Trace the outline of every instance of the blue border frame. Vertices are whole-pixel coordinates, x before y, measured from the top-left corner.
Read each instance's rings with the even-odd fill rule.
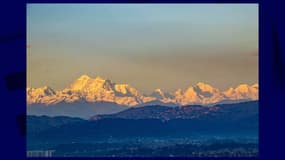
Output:
[[[95,1],[89,0],[30,0],[26,1],[20,0],[10,0],[3,3],[0,11],[3,18],[1,16],[0,45],[2,60],[0,69],[2,76],[0,80],[1,99],[4,103],[2,106],[2,111],[0,124],[2,127],[1,132],[1,153],[2,159],[26,159],[25,117],[26,111],[26,54],[26,3],[120,3],[132,3],[136,2],[143,3],[259,3],[259,83],[260,123],[259,134],[260,132],[259,154],[259,158],[216,158],[219,159],[250,159],[273,160],[283,158],[284,138],[285,132],[282,122],[285,122],[285,106],[283,101],[285,98],[285,59],[284,47],[285,41],[284,18],[281,14],[285,12],[281,3],[276,0],[183,0],[172,1],[168,0],[151,0],[145,1],[139,0],[135,1],[131,0],[99,0]],[[51,158],[54,159],[95,159],[93,158]],[[173,159],[187,159],[185,158],[170,158]],[[132,159],[130,158],[116,158],[119,159]],[[189,159],[201,159],[199,158],[186,158]],[[214,158],[202,158],[206,160]],[[152,158],[142,158],[145,159],[154,159]],[[41,158],[32,158],[35,159],[43,159]],[[160,159],[167,159],[165,158],[157,158]]]

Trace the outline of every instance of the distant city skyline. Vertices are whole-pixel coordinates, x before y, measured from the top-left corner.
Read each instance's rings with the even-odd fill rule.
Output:
[[[180,88],[186,88],[199,82],[208,83],[220,89],[224,89],[244,83],[251,85],[258,82],[258,4],[27,4],[27,46],[27,58],[27,87],[39,87],[47,85],[56,90],[61,90],[67,86],[82,75],[88,75],[93,78],[98,76],[111,80],[116,83],[127,83],[144,93],[149,93],[158,88],[168,92]]]

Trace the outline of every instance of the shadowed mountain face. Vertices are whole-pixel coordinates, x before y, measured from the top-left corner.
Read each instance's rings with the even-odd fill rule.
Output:
[[[175,119],[204,120],[219,120],[223,119],[228,121],[229,120],[241,119],[259,115],[258,114],[258,101],[251,101],[247,102],[232,104],[222,104],[210,106],[192,105],[177,107],[170,107],[157,105],[141,107],[137,108],[133,108],[122,111],[118,113],[107,115],[96,115],[90,118],[92,120],[96,120],[112,118],[112,119],[116,118],[123,119],[156,119],[164,121],[167,121]]]
[[[32,116],[28,116],[27,122],[28,144],[30,146],[36,145],[36,143],[60,143],[81,142],[86,142],[104,140],[108,137],[120,138],[143,137],[178,136],[207,136],[211,135],[246,136],[252,136],[257,137],[258,133],[258,101],[253,101],[251,102],[247,102],[235,104],[229,104],[217,105],[210,107],[200,106],[196,105],[192,106],[177,107],[153,106],[148,106],[137,108],[132,108],[115,114],[105,115],[99,115],[91,117],[90,120],[85,120],[77,118],[63,117]]]
[[[77,102],[71,103],[61,102],[51,106],[47,106],[42,104],[35,104],[27,107],[27,114],[30,115],[35,115],[42,116],[40,115],[53,116],[64,116],[77,117],[87,119],[96,114],[110,114],[119,112],[123,110],[127,109],[127,106],[119,105],[115,103],[107,102],[97,102],[93,103],[87,102]]]

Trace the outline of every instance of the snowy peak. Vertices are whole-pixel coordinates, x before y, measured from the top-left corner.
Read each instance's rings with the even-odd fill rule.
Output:
[[[84,86],[85,88],[85,86],[87,83],[91,78],[89,76],[85,75],[84,75],[80,77],[76,80],[76,81],[71,84],[69,88],[72,90],[76,91],[81,90]]]
[[[195,86],[195,88],[199,88],[199,90],[201,90],[203,92],[212,92],[216,89],[215,88],[208,84],[202,83],[203,82],[198,82]]]
[[[99,76],[97,76],[94,80],[99,82],[103,82],[109,79],[106,79],[105,79]],[[109,80],[109,81],[110,81],[111,80]]]
[[[158,88],[154,90],[154,93],[159,93],[157,94],[163,95],[164,94],[162,90]]]
[[[27,88],[27,103],[29,104],[38,103],[42,103],[49,104],[51,101],[50,102],[49,97],[54,97],[56,96],[56,92],[51,88],[47,86],[42,86],[44,87],[36,88]]]
[[[158,89],[153,90],[155,91],[149,96],[152,97],[159,102],[166,103],[176,103],[176,99],[175,101],[174,96],[172,93],[163,92],[161,89],[157,88]],[[157,102],[156,103],[157,105]]]
[[[229,96],[235,93],[235,89],[232,87],[231,86],[228,90],[224,91],[224,95]]]
[[[184,93],[184,96],[189,98],[193,98],[197,97],[197,93],[194,88],[195,87],[190,86],[189,89],[188,87]]]
[[[129,93],[130,92],[130,88],[128,84],[117,84],[116,83],[115,88],[116,91],[125,95]]]
[[[256,83],[250,86],[253,88],[258,89],[259,89],[259,85]]]
[[[40,91],[44,93],[46,95],[54,95],[55,93],[55,92],[52,88],[48,86],[43,86],[45,87],[40,88]]]
[[[98,76],[94,79],[86,75],[83,75],[72,84],[71,83],[70,87],[65,89],[65,91],[68,91],[73,93],[79,95],[79,98],[89,102],[105,101],[106,102],[114,102],[122,105],[126,105],[131,106],[139,104],[141,101],[141,96],[139,92],[133,87],[127,84],[117,84],[112,82],[111,80],[102,78],[103,77]]]
[[[218,89],[211,86],[211,85],[204,83],[200,82],[196,84],[196,85],[188,87],[185,91],[181,91],[181,89],[178,93],[178,91],[175,92],[176,98],[176,99],[179,103],[184,105],[189,104],[204,104],[215,103],[221,101],[224,97]]]
[[[47,96],[55,95],[56,93],[53,89],[48,86],[42,86],[44,87],[36,88],[27,88],[27,92],[29,92],[34,95]]]
[[[249,92],[250,88],[250,86],[246,84],[242,84],[238,86],[237,86],[235,90],[236,91],[241,93],[245,93]]]
[[[231,87],[223,92],[216,88],[208,84],[200,82],[193,86],[189,86],[186,90],[178,89],[172,93],[165,92],[158,88],[154,90],[152,94],[148,95],[141,94],[137,89],[128,84],[117,84],[108,79],[103,78],[98,76],[95,79],[87,75],[82,75],[77,79],[68,87],[63,89],[59,91],[54,91],[51,87],[45,86],[38,88],[27,88],[27,103],[30,104],[40,103],[48,105],[57,104],[55,103],[64,102],[71,103],[80,101],[95,102],[110,102],[128,106],[134,106],[141,105],[145,103],[159,102],[164,103],[168,103],[180,105],[197,104],[208,104],[217,103],[222,101],[233,100],[258,100],[258,84],[249,85],[245,84],[238,85],[236,88]]]
[[[138,90],[131,86],[127,84],[116,84],[115,83],[114,88],[117,94],[127,96],[140,96],[140,92],[139,94]]]
[[[258,84],[254,84],[250,86],[251,85],[244,84],[240,84],[242,85],[238,85],[236,88],[232,88],[232,87],[227,90],[223,92],[225,96],[227,96],[230,100],[243,99],[257,100],[258,98]]]
[[[85,80],[92,79],[87,75],[83,75],[79,77],[78,80]]]
[[[109,80],[108,79],[106,80],[100,77],[99,76],[94,79],[86,75],[82,75],[84,76],[79,77],[75,82],[70,85],[69,89],[73,90],[74,91],[80,91],[84,90],[95,91],[101,88],[104,88],[108,90],[112,87],[112,82]]]
[[[178,89],[174,92],[175,97],[176,96],[180,96],[184,94],[184,91],[180,88]]]
[[[158,88],[154,90],[153,93],[152,92],[150,96],[155,97],[158,99],[162,99],[165,98],[165,94],[164,93],[161,89]]]

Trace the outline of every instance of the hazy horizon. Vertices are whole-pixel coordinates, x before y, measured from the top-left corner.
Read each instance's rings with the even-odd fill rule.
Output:
[[[142,92],[149,93],[155,89],[160,88],[165,91],[172,91],[178,88],[186,88],[199,82],[208,83],[222,90],[231,86],[235,86],[243,83],[250,84],[258,83],[258,4],[119,4],[27,4],[27,11],[27,58],[27,82],[29,87],[38,87],[47,85],[58,91],[67,86],[82,75],[86,74],[93,78],[97,76],[110,79],[117,83],[128,83]]]

